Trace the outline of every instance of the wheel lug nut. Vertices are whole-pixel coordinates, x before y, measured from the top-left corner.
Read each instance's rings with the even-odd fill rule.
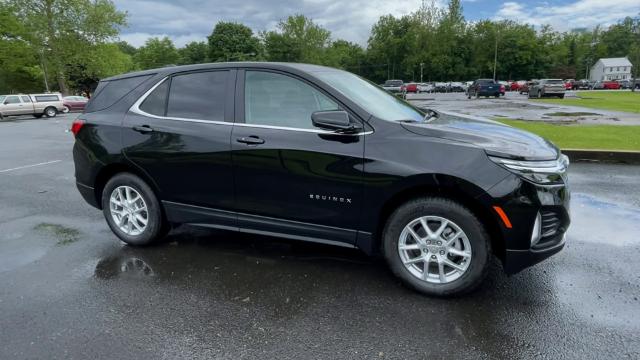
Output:
[[[444,249],[443,251],[442,249],[440,252],[440,255],[444,255],[445,253]]]
[[[431,241],[426,241],[426,244],[429,245],[431,244]]]
[[[439,241],[438,240],[437,245],[441,245],[442,243],[443,242]]]
[[[434,255],[431,256],[432,259],[436,259],[436,256]]]

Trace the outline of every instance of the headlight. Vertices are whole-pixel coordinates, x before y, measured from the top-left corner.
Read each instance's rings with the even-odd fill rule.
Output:
[[[547,184],[561,182],[563,177],[567,170],[569,165],[569,158],[565,155],[560,155],[559,159],[548,161],[526,161],[514,160],[490,156],[489,159],[525,179],[538,184]]]

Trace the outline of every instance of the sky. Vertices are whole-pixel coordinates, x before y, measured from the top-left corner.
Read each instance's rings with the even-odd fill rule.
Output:
[[[339,38],[366,45],[371,27],[381,15],[390,14],[400,16],[413,12],[421,5],[422,0],[115,0],[116,8],[129,12],[128,27],[122,29],[120,38],[136,46],[142,46],[146,39],[153,36],[169,36],[179,47],[191,41],[204,41],[217,21],[229,21],[240,22],[252,28],[255,32],[275,29],[278,21],[292,14],[301,13],[331,31],[334,39]],[[636,16],[640,14],[640,0],[512,0],[508,1],[494,0],[461,0],[465,18],[472,21],[484,19],[508,19],[537,26],[550,23],[559,32],[577,28],[591,28],[599,24],[610,25],[627,16]],[[446,0],[435,0],[437,4],[444,6]]]

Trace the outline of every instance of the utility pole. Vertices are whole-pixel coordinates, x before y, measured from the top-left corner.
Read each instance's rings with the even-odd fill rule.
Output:
[[[420,81],[422,84],[423,80],[423,71],[424,63],[421,62],[420,65]]]
[[[44,59],[44,50],[42,50],[38,53],[40,54],[41,63],[43,71],[44,83],[45,83],[46,93],[48,93],[50,92],[48,84],[47,73],[46,65]]]
[[[493,76],[493,80],[496,81],[496,76],[497,58],[498,40],[498,31],[496,31],[495,38],[495,42],[494,59]]]

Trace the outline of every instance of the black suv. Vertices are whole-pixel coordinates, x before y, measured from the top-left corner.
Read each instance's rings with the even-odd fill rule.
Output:
[[[515,273],[558,252],[564,245],[564,235],[569,224],[569,193],[566,183],[567,159],[554,145],[535,135],[495,122],[417,108],[353,74],[315,65],[275,63],[221,63],[164,68],[122,75],[101,81],[85,111],[72,126],[77,187],[88,203],[102,210],[110,228],[125,243],[142,246],[163,237],[174,225],[185,224],[275,236],[360,249],[369,254],[383,254],[394,273],[408,285],[429,295],[463,294],[477,286],[486,274],[492,254],[501,259],[506,272]]]

